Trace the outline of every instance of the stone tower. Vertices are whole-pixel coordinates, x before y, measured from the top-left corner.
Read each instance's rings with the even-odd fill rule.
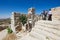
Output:
[[[34,19],[35,11],[35,9],[33,8],[29,8],[28,10],[28,14],[30,14],[30,19]]]
[[[13,32],[17,32],[17,29],[15,28],[18,28],[22,29],[21,24],[19,19],[20,15],[20,13],[14,12],[12,12],[11,21],[11,30],[12,28]],[[18,29],[18,30],[19,30],[20,29]]]
[[[34,22],[35,10],[34,8],[29,8],[28,11],[28,21],[32,23],[32,26],[34,26]]]

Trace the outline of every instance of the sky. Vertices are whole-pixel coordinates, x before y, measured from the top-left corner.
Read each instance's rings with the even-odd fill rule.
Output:
[[[0,0],[0,18],[7,18],[11,17],[12,12],[18,12],[27,14],[28,13],[28,9],[32,7],[36,8],[35,9],[35,13],[37,14],[40,14],[43,10],[47,10],[51,8],[58,7],[60,6],[60,0]]]

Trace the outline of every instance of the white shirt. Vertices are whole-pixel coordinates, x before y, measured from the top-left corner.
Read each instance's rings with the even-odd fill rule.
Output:
[[[49,10],[48,14],[52,14],[51,10],[50,12]]]

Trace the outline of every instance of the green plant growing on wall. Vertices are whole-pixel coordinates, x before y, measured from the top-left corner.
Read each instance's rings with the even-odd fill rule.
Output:
[[[13,32],[11,28],[8,27],[7,30],[9,34]]]
[[[21,21],[23,25],[27,22],[27,18],[25,14],[24,16],[23,13],[20,17],[20,23]]]
[[[50,40],[48,39],[50,38],[46,37],[47,40]]]

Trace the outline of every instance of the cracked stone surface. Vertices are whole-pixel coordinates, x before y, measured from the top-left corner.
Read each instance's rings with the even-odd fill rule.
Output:
[[[60,21],[55,21],[57,20],[53,21],[45,21],[41,20],[37,22],[36,22],[35,26],[30,33],[26,33],[26,35],[22,36],[24,37],[17,39],[20,40],[60,40]]]

